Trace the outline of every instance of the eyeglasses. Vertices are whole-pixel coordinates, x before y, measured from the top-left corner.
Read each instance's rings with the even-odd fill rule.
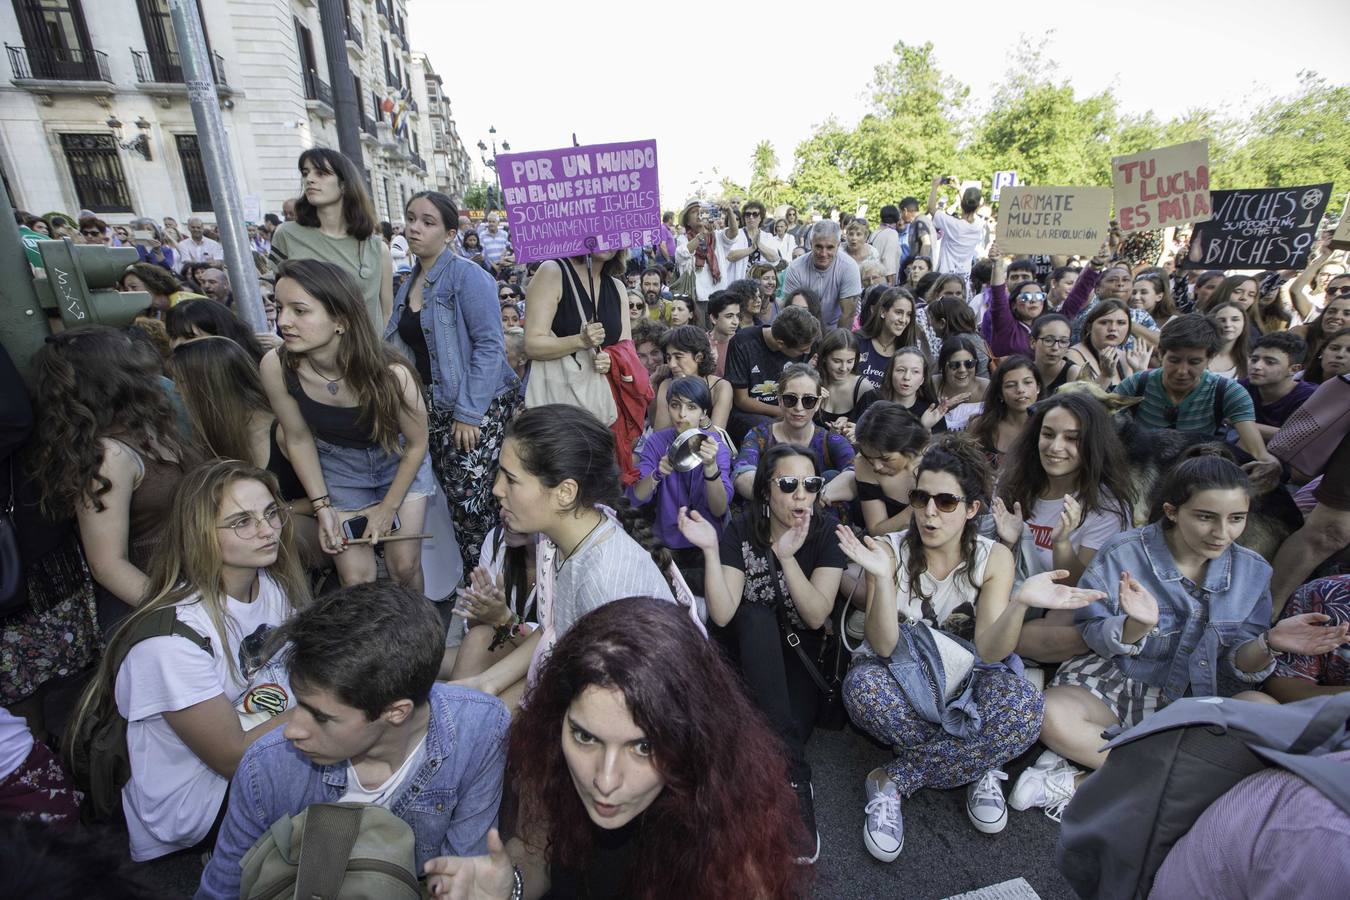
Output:
[[[799,395],[787,393],[780,395],[779,399],[783,407],[789,409],[797,407],[800,401],[801,408],[805,410],[810,410],[815,408],[819,400],[817,395]]]
[[[1046,299],[1046,294],[1042,293],[1022,293],[1016,298],[1018,303],[1023,303],[1044,302]]]
[[[103,232],[94,228],[93,230],[82,230],[81,233],[83,236],[90,237],[98,237],[103,236]]]
[[[947,369],[955,371],[961,369],[975,369],[977,366],[977,360],[952,360],[947,363]]]
[[[909,504],[916,509],[925,509],[931,500],[939,512],[948,513],[955,511],[960,504],[966,501],[966,497],[943,492],[934,494],[918,489],[912,489],[909,494]]]
[[[1344,285],[1339,287],[1329,288],[1325,291],[1325,295],[1329,297],[1350,296],[1350,285]]]
[[[219,529],[231,529],[239,539],[244,540],[256,539],[261,533],[261,528],[264,523],[273,531],[279,531],[290,520],[291,508],[287,506],[275,506],[268,509],[261,520],[250,514],[243,514],[243,517],[234,522],[215,526]]]
[[[805,488],[808,493],[813,494],[819,493],[825,482],[824,478],[820,476],[810,476],[800,479],[796,477],[786,476],[773,479],[781,492],[785,494],[792,494],[797,491],[799,484]]]
[[[1066,347],[1073,343],[1069,337],[1062,337],[1044,336],[1036,339],[1041,343],[1052,347],[1057,346]]]

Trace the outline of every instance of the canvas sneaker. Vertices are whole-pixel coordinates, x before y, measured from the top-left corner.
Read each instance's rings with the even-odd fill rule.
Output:
[[[1007,781],[1008,776],[1000,770],[990,770],[979,779],[966,787],[966,807],[969,819],[978,831],[988,834],[997,834],[1003,830],[1008,820],[1007,806],[1000,781]]]
[[[794,860],[800,865],[810,865],[815,863],[819,855],[820,839],[814,809],[813,783],[809,781],[791,782],[791,786],[797,796],[803,822],[805,826],[806,842],[801,854]]]
[[[901,815],[901,799],[897,788],[883,768],[878,768],[869,773],[865,781],[865,791],[868,801],[865,808],[864,841],[866,848],[873,857],[884,862],[892,862],[899,856],[903,847],[903,821]]]
[[[1076,789],[1075,781],[1079,771],[1072,763],[1047,749],[1034,765],[1022,773],[1015,785],[1009,802],[1013,809],[1021,811],[1035,807],[1044,809],[1047,816],[1055,821],[1060,821],[1063,809],[1071,799]]]

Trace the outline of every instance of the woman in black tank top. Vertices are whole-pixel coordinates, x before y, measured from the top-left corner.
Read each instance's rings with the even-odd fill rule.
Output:
[[[526,294],[526,356],[532,360],[560,359],[582,350],[601,349],[631,338],[630,324],[624,303],[626,290],[617,277],[623,270],[623,254],[596,253],[591,255],[543,262],[530,282]],[[598,353],[595,359],[596,371],[607,372],[610,362],[607,354]]]

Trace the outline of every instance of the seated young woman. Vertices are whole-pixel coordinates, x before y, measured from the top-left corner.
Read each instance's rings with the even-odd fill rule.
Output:
[[[1330,334],[1315,357],[1310,357],[1311,361],[1305,371],[1303,380],[1316,384],[1345,375],[1350,373],[1350,326]]]
[[[1048,397],[1054,395],[1062,385],[1078,378],[1079,367],[1067,361],[1067,354],[1071,344],[1071,324],[1068,318],[1058,313],[1046,313],[1038,318],[1031,328],[1031,340],[1034,350],[1034,359],[1043,387],[1042,395]]]
[[[899,348],[889,362],[882,382],[877,392],[864,399],[864,406],[881,401],[895,402],[921,422],[934,433],[946,432],[945,416],[955,404],[948,400],[938,398],[930,372],[930,361],[919,347],[910,346]]]
[[[1157,494],[1150,525],[1115,536],[1101,547],[1079,584],[1103,597],[1075,613],[1075,620],[1091,652],[1062,664],[1045,692],[1045,717],[1041,740],[1049,749],[1019,779],[1009,800],[1016,810],[1039,807],[1057,819],[1087,772],[1099,768],[1109,755],[1101,750],[1103,731],[1129,728],[1181,696],[1221,697],[1274,703],[1274,699],[1256,690],[1274,670],[1279,652],[1318,655],[1334,648],[1340,631],[1325,628],[1314,614],[1284,619],[1271,628],[1270,566],[1258,554],[1235,543],[1246,526],[1252,491],[1246,473],[1225,458],[1206,456],[1184,460],[1168,472]]]
[[[815,456],[818,468],[827,481],[823,496],[825,503],[852,500],[855,494],[853,466],[854,448],[843,435],[814,423],[815,408],[825,395],[818,371],[806,363],[792,363],[784,368],[778,380],[777,399],[782,411],[781,419],[756,426],[746,433],[734,465],[734,480],[736,491],[742,498],[751,499],[760,459],[769,448],[780,443],[791,443],[807,449]]]
[[[187,474],[177,494],[164,538],[155,550],[146,598],[111,636],[107,653],[81,699],[68,734],[79,734],[78,721],[113,705],[127,721],[127,743],[131,772],[122,794],[133,861],[150,860],[203,842],[218,820],[230,780],[246,748],[264,734],[287,721],[292,701],[284,667],[264,655],[269,633],[309,600],[309,587],[293,551],[289,511],[278,495],[274,476],[245,462],[218,459]],[[178,620],[213,645],[210,652],[178,635],[153,636],[126,648],[125,639],[147,615],[171,608]]]
[[[703,595],[703,553],[683,537],[677,524],[680,509],[696,510],[721,532],[734,491],[731,480],[731,452],[725,441],[710,424],[712,401],[704,379],[688,375],[666,383],[667,416],[672,425],[647,435],[638,454],[639,480],[628,489],[628,496],[638,507],[653,502],[655,509],[652,529],[656,538],[670,550],[677,566],[696,595]],[[699,464],[685,472],[674,469],[668,453],[678,437],[690,429],[699,431],[705,436],[697,449]]]
[[[960,334],[944,338],[938,358],[938,370],[934,386],[939,402],[945,402],[950,410],[943,416],[948,430],[955,431],[963,430],[971,418],[981,411],[989,385],[989,379],[976,374],[977,358],[977,345],[969,335]]]
[[[909,495],[914,486],[914,477],[917,464],[930,439],[930,431],[913,414],[898,403],[881,401],[871,405],[859,421],[856,438],[855,475],[862,516],[868,534],[879,536],[906,529],[910,521]]]
[[[1214,325],[1219,338],[1219,348],[1208,364],[1208,370],[1218,375],[1234,380],[1246,377],[1248,360],[1250,354],[1248,316],[1241,305],[1233,300],[1227,300],[1210,306],[1205,315]]]
[[[536,603],[539,626],[508,653],[492,661],[490,667],[475,673],[468,661],[457,660],[451,679],[504,700],[511,709],[517,708],[532,672],[558,639],[586,612],[627,596],[647,596],[675,600],[664,572],[669,557],[651,541],[650,531],[623,499],[612,431],[586,410],[573,405],[549,404],[524,410],[509,424],[492,493],[500,503],[502,524],[520,534],[540,536],[536,556]]]
[[[482,543],[478,564],[466,577],[456,596],[454,615],[448,628],[439,679],[451,680],[457,671],[465,678],[481,673],[518,646],[539,624],[535,587],[536,581],[537,536],[517,532],[500,523]]]
[[[892,287],[882,291],[878,300],[865,315],[862,326],[856,333],[858,344],[860,372],[873,383],[881,383],[889,363],[899,348],[917,346],[928,356],[926,335],[918,323],[916,314],[918,303],[912,292],[907,287]]]
[[[730,382],[714,373],[716,363],[706,330],[693,325],[684,325],[664,330],[659,339],[659,347],[664,356],[671,378],[661,381],[651,407],[651,428],[658,430],[671,427],[672,421],[667,397],[671,379],[682,377],[697,377],[704,381],[710,394],[711,408],[708,414],[712,426],[724,430],[732,408],[734,392]]]
[[[1040,398],[1042,387],[1039,371],[1031,359],[1020,355],[1013,355],[1004,359],[991,376],[989,389],[981,413],[970,421],[968,429],[984,451],[992,469],[997,472],[1001,461],[1027,427],[1030,407]]]
[[[1128,309],[1123,301],[1114,298],[1099,301],[1085,316],[1081,342],[1071,347],[1066,357],[1069,363],[1079,367],[1078,379],[1095,381],[1103,388],[1110,389],[1137,370],[1131,362],[1140,362],[1141,370],[1146,368],[1151,347],[1146,344],[1138,348],[1139,358],[1128,360],[1124,344],[1130,336],[1131,321]]]
[[[1007,778],[1000,768],[1032,746],[1040,730],[1042,702],[1035,688],[1012,667],[999,662],[1013,653],[1027,606],[1073,608],[1089,602],[1084,592],[1053,583],[1063,572],[1045,573],[1025,582],[1013,595],[1013,560],[1007,549],[978,534],[977,517],[989,492],[990,472],[981,452],[966,435],[941,437],[924,452],[910,499],[914,515],[908,530],[859,542],[847,528],[838,528],[841,550],[866,571],[868,590],[863,646],[857,651],[843,685],[843,701],[854,724],[897,752],[892,762],[869,773],[864,783],[867,800],[864,842],[872,856],[889,863],[903,848],[902,800],[924,787],[948,789],[967,784],[966,809],[973,826],[984,833],[997,833],[1006,826],[1007,812],[1000,781]],[[942,690],[938,699],[929,678],[905,662],[926,658]]]
[[[805,895],[807,870],[792,864],[802,825],[788,785],[780,742],[748,699],[738,677],[714,645],[704,639],[681,612],[660,601],[637,597],[615,601],[582,617],[543,664],[529,705],[521,710],[510,732],[506,775],[519,799],[515,833],[505,844],[495,829],[488,835],[488,856],[435,858],[426,865],[432,897],[614,898],[651,896],[734,897],[789,900]]]
[[[750,692],[787,746],[789,759],[788,775],[802,805],[802,815],[812,840],[802,858],[813,862],[819,849],[811,787],[811,771],[804,748],[813,730],[821,695],[806,661],[818,654],[825,635],[822,628],[832,612],[844,564],[835,530],[836,518],[821,506],[824,483],[815,454],[801,446],[782,442],[769,448],[757,461],[751,499],[720,536],[712,523],[696,512],[681,511],[680,528],[687,540],[704,552],[706,574],[705,583],[709,617],[717,626],[730,627],[729,640]],[[795,635],[805,656],[796,652],[787,642],[787,633]]]
[[[853,441],[856,423],[869,402],[869,396],[877,389],[869,379],[859,374],[858,341],[853,332],[837,327],[826,332],[817,349],[824,397],[818,407],[816,417],[819,423]]]
[[[1134,487],[1110,415],[1098,401],[1078,393],[1056,395],[1037,404],[1023,432],[1011,448],[1001,473],[992,507],[998,538],[1013,553],[1022,578],[1052,569],[1067,571],[1069,583],[1077,583],[1105,541],[1133,526]],[[1043,662],[1059,662],[1088,651],[1070,616],[1060,612],[1027,621],[1016,650],[1023,656]]]

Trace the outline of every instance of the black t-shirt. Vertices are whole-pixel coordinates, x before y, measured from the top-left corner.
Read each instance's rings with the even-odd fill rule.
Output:
[[[729,342],[724,375],[733,387],[747,389],[751,398],[770,405],[777,405],[777,382],[784,367],[793,361],[782,353],[771,349],[765,341],[762,328],[747,328],[737,332]]]
[[[638,852],[645,813],[617,829],[602,829],[587,823],[592,833],[592,857],[589,863],[580,870],[565,869],[553,861],[550,865],[550,890],[545,900],[617,900],[625,895],[626,885]]]
[[[745,575],[741,601],[773,609],[784,603],[789,621],[796,628],[804,627],[791,600],[784,577],[771,548],[759,549],[753,544],[747,516],[735,516],[725,531],[719,546],[721,564],[741,570]],[[812,518],[812,526],[802,547],[794,554],[794,558],[808,579],[818,567],[843,569],[847,564],[836,533],[837,519],[830,511],[815,513]]]

